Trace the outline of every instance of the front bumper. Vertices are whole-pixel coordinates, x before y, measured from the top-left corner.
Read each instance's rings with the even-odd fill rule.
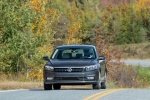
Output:
[[[95,71],[83,72],[56,72],[44,71],[44,83],[47,84],[55,84],[70,85],[68,84],[73,85],[79,85],[77,84],[81,85],[84,84],[82,85],[89,84],[95,84],[97,83],[99,78],[98,79],[99,74],[98,70],[93,70]]]

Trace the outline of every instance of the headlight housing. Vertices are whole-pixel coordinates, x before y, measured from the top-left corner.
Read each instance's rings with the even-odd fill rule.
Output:
[[[92,65],[90,66],[86,66],[85,69],[86,71],[90,71],[98,69],[97,65]]]
[[[45,70],[54,71],[54,67],[46,65],[45,68]]]

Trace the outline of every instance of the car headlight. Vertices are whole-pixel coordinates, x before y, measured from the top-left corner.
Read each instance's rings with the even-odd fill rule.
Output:
[[[87,66],[85,67],[86,71],[90,71],[98,69],[97,66],[98,65],[90,65],[92,66]]]
[[[54,71],[54,67],[46,65],[45,68],[45,70]]]

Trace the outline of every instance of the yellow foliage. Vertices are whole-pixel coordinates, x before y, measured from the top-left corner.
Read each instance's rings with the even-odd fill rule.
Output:
[[[45,6],[47,2],[47,0],[30,0],[30,5],[32,9],[33,9],[35,14],[39,13],[38,12],[42,14],[38,17],[40,18],[36,17],[35,20],[35,21],[32,26],[32,31],[33,29],[34,33],[37,33],[39,35],[44,27],[45,23],[47,19],[46,15],[45,14]]]
[[[36,11],[35,13],[39,11],[44,11],[45,9],[46,8],[42,5],[45,5],[47,2],[47,0],[30,0],[30,4],[32,8]]]
[[[150,8],[150,0],[139,0],[137,3],[137,7],[140,8]]]
[[[50,55],[51,54],[53,50],[53,46],[51,45],[43,45],[43,46],[38,48],[38,50],[41,54],[42,53],[46,55]]]
[[[78,34],[80,30],[81,24],[81,18],[78,17],[81,17],[83,13],[81,13],[83,12],[78,9],[77,8],[74,2],[71,6],[70,10],[67,14],[67,16],[70,22],[70,27],[69,25],[67,31],[68,29],[68,34],[66,38],[66,43],[69,44],[75,44],[79,42],[81,40],[79,38],[75,38],[76,34]]]
[[[29,78],[33,80],[35,80],[42,81],[43,79],[43,73],[42,69],[38,69],[40,68],[35,66],[34,69],[33,67],[29,74]]]
[[[80,23],[75,22],[72,24],[73,25],[69,27],[68,32],[67,40],[67,44],[74,44],[79,42],[79,39],[74,38],[75,34],[77,34],[79,32],[80,28]]]
[[[33,24],[32,27],[33,34],[34,33],[38,34],[36,35],[41,35],[45,33],[48,33],[50,29],[51,26],[50,25],[54,23],[56,20],[57,22],[59,18],[59,14],[56,10],[56,9],[53,8],[45,9],[45,7],[48,2],[47,0],[31,0],[30,3],[31,8],[33,9],[35,14],[37,14],[37,18],[36,16]],[[47,23],[48,22],[50,23]]]

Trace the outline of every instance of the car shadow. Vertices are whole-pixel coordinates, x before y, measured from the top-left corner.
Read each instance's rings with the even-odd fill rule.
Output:
[[[87,88],[71,88],[67,89],[60,89],[63,90],[94,90],[90,88],[91,89]]]
[[[64,91],[69,90],[94,90],[91,88],[68,88],[66,89],[65,88],[58,90],[53,90],[55,89],[50,90],[38,89],[29,89],[29,91],[59,91],[64,90],[62,91],[66,90]]]
[[[46,91],[43,89],[29,89],[29,91]]]

